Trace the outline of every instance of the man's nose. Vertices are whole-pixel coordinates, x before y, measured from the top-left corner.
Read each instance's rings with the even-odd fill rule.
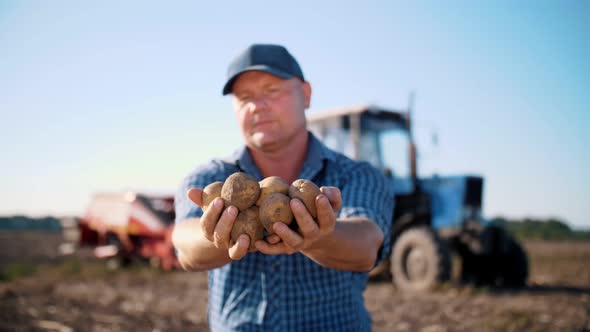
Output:
[[[250,111],[253,112],[254,112],[266,109],[268,106],[266,98],[264,96],[260,96],[251,100]]]

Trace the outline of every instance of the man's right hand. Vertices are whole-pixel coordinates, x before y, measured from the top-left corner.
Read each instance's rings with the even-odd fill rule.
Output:
[[[235,243],[231,238],[231,233],[238,211],[234,205],[224,209],[224,203],[223,199],[218,197],[210,204],[203,214],[199,221],[199,225],[202,235],[217,248],[223,250],[227,250],[229,257],[233,260],[240,260],[249,252],[249,238],[246,234],[241,234]],[[187,195],[190,200],[201,207],[203,202],[202,195],[202,189],[192,188],[188,190]]]

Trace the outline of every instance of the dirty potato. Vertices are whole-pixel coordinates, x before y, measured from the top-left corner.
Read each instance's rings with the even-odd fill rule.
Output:
[[[250,240],[249,249],[255,249],[254,244],[255,240],[262,240],[264,235],[264,228],[260,222],[259,217],[259,208],[256,206],[252,206],[244,211],[240,212],[237,216],[232,229],[231,233],[231,237],[234,242],[237,242],[239,235],[244,234],[248,235]]]
[[[317,218],[317,210],[315,202],[315,199],[321,192],[317,185],[311,181],[304,179],[298,179],[293,182],[289,188],[289,195],[292,199],[296,198],[300,200],[305,206],[311,216],[315,219]]]
[[[284,194],[280,193],[270,193],[264,200],[260,206],[259,211],[260,221],[269,234],[273,234],[274,232],[272,227],[274,223],[279,222],[289,225],[293,220],[293,214],[289,204],[290,198]]]
[[[212,183],[208,185],[203,189],[202,200],[202,207],[203,211],[205,211],[214,199],[221,196],[221,191],[223,184],[223,182],[219,181]]]
[[[240,211],[244,211],[253,205],[254,205],[258,198],[260,193],[260,188],[257,180],[252,176],[242,172],[236,172],[229,176],[224,183],[221,190],[221,196],[224,200],[226,208],[233,205]]]
[[[271,176],[264,179],[259,182],[260,189],[261,189],[259,198],[256,203],[257,206],[261,206],[262,203],[266,196],[273,193],[281,193],[287,195],[289,191],[289,184],[279,177],[277,176]]]

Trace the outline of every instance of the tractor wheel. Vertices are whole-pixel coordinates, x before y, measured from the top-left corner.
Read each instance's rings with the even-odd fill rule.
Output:
[[[501,258],[496,262],[497,276],[497,283],[499,286],[512,288],[513,287],[522,287],[526,286],[528,275],[528,258],[526,253],[520,244],[510,235],[506,234],[505,240],[506,250],[505,254],[498,256]]]
[[[447,246],[445,242],[441,241],[431,228],[423,226],[408,229],[399,236],[393,247],[391,261],[391,271],[394,285],[399,289],[403,291],[424,291],[429,290],[438,284],[449,280],[451,271],[450,254]]]
[[[477,255],[472,253],[468,250],[464,250],[461,254],[463,262],[462,282],[473,283],[478,286],[505,287],[512,288],[523,287],[526,285],[528,277],[528,258],[526,253],[522,247],[513,236],[500,226],[487,226],[482,235],[482,242],[486,250],[487,254]]]
[[[469,247],[464,245],[461,245],[456,249],[461,259],[461,283],[466,284],[470,284],[476,286],[484,286],[492,283],[492,279],[493,271],[490,267],[491,258],[486,255],[480,255],[473,253]]]

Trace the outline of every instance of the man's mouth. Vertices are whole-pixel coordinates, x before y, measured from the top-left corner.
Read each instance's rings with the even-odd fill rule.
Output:
[[[257,121],[253,123],[252,127],[255,128],[262,126],[264,126],[273,123],[273,121],[271,120],[260,120],[262,121]]]

